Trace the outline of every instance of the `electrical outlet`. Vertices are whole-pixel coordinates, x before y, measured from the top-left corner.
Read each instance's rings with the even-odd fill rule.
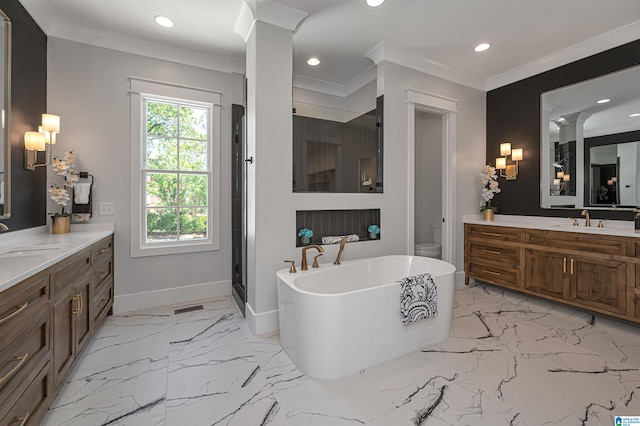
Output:
[[[115,213],[115,206],[113,202],[101,202],[100,205],[100,215],[114,215]]]

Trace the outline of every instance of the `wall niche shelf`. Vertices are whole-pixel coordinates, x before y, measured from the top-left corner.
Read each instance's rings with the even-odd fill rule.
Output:
[[[310,210],[296,211],[296,226],[294,235],[296,239],[296,247],[303,247],[297,235],[299,230],[303,228],[307,228],[312,230],[314,234],[310,240],[310,244],[322,244],[322,237],[327,236],[341,236],[350,234],[354,234],[358,235],[360,241],[365,241],[370,240],[368,230],[369,225],[375,224],[382,228],[380,220],[380,209],[358,209],[354,210]],[[379,234],[377,240],[381,239]]]

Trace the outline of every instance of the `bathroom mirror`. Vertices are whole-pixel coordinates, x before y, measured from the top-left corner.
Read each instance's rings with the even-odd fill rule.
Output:
[[[11,54],[11,26],[9,18],[0,9],[0,45],[2,49],[0,53],[0,124],[1,128],[0,135],[0,218],[8,218],[10,215],[10,158],[11,146],[9,138],[10,108],[10,82],[11,66],[10,62]]]
[[[382,193],[382,99],[376,99],[376,81],[373,80],[346,96],[333,95],[294,87],[293,96],[293,192],[364,193]]]
[[[585,187],[589,190],[585,193],[584,206],[588,207],[613,206],[617,208],[635,208],[640,205],[640,177],[638,173],[640,166],[640,141],[620,143],[605,143],[599,138],[592,138],[595,140],[585,140],[586,163],[589,169],[585,175]],[[640,138],[640,131],[636,136]]]
[[[637,204],[638,181],[637,173],[639,157],[631,157],[636,141],[640,141],[640,67],[634,67],[541,94],[541,207],[546,208],[580,208],[587,207],[600,209],[621,208],[634,208]]]

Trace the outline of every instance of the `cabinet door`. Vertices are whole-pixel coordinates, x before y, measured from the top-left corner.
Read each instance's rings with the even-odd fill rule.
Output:
[[[56,388],[69,369],[70,369],[75,358],[75,329],[76,311],[78,304],[78,299],[74,287],[69,287],[64,293],[57,298],[53,306],[53,313],[54,317],[53,326],[53,350],[54,386]]]
[[[578,257],[573,256],[569,267],[571,276],[570,295],[570,301],[621,314],[626,314],[626,262],[615,260],[597,259]]]
[[[92,297],[90,288],[91,288],[91,273],[86,273],[78,282],[75,288],[75,291],[78,303],[77,309],[75,310],[76,320],[75,333],[76,354],[80,353],[84,347],[88,342],[91,335],[92,323]]]
[[[569,294],[568,287],[568,275],[565,273],[568,260],[567,257],[560,254],[532,249],[527,249],[525,253],[526,276],[525,277],[525,288],[530,291],[539,293],[557,298],[567,299]]]

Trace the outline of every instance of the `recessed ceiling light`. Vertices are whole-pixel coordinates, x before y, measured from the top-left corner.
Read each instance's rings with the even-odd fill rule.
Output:
[[[174,26],[174,22],[169,18],[165,16],[159,15],[154,18],[156,23],[161,26],[166,28],[170,28]]]
[[[610,102],[610,99],[606,98],[605,99],[601,99],[597,101],[598,104],[602,104]]]
[[[366,0],[367,5],[371,7],[377,7],[383,4],[385,0]]]
[[[491,44],[487,43],[481,43],[474,48],[474,51],[478,52],[482,52],[488,50],[491,46]]]
[[[635,114],[631,114],[630,117],[640,117],[640,113],[633,113]]]
[[[315,57],[312,57],[307,60],[307,64],[312,66],[316,66],[320,64],[320,60],[319,59]]]

